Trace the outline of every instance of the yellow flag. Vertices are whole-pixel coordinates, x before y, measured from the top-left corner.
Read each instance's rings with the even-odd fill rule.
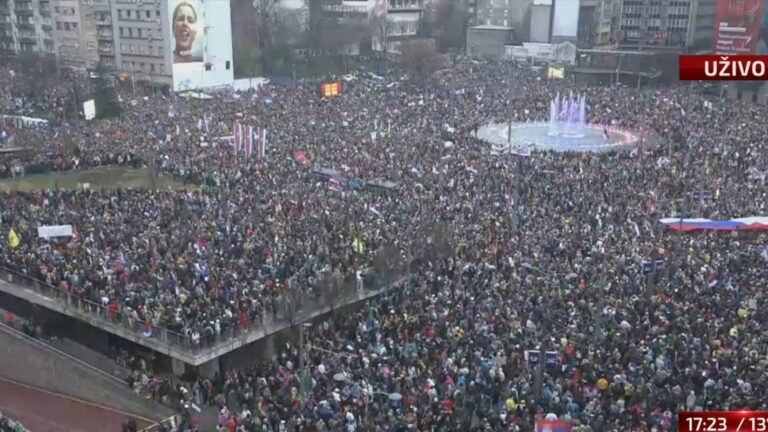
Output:
[[[363,241],[358,237],[355,237],[352,242],[352,247],[353,251],[361,255],[365,253],[365,245]]]
[[[560,79],[564,79],[564,72],[565,72],[563,67],[559,67],[551,66],[548,69],[548,78]]]
[[[19,246],[21,241],[20,238],[14,230],[15,229],[11,228],[8,235],[9,244],[11,248],[15,248]]]

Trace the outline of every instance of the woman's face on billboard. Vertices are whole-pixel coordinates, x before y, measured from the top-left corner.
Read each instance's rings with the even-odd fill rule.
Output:
[[[197,32],[197,14],[190,4],[181,4],[176,10],[174,17],[174,35],[176,43],[176,52],[191,51]]]

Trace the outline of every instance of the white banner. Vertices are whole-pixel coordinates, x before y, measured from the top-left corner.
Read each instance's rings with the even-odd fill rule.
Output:
[[[53,237],[73,237],[73,230],[71,225],[60,225],[58,226],[42,226],[38,227],[38,234],[39,238],[43,238],[47,240]]]

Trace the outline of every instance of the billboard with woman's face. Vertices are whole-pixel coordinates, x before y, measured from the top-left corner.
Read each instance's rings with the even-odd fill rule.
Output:
[[[173,64],[204,62],[205,43],[204,18],[203,4],[198,0],[169,0],[168,3],[169,10],[172,46]]]

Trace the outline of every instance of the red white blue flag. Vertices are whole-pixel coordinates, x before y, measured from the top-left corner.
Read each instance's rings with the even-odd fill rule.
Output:
[[[242,146],[243,134],[243,129],[241,123],[235,121],[234,127],[233,146],[235,154],[239,153]]]

